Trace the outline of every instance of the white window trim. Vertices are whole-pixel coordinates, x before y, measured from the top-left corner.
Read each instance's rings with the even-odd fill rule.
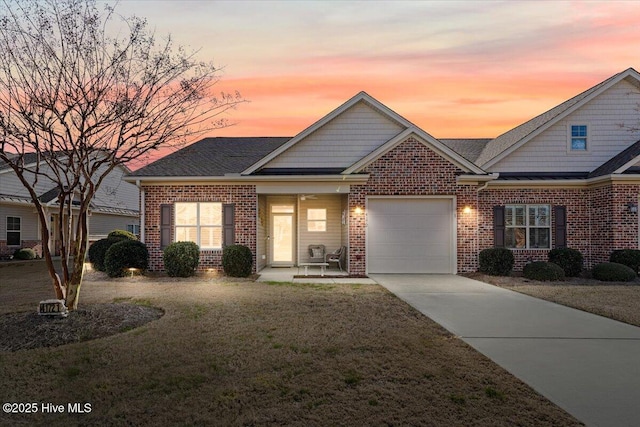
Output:
[[[222,202],[189,202],[185,201],[175,203],[176,206],[181,203],[188,204],[196,204],[197,206],[196,215],[197,213],[196,220],[197,224],[181,225],[176,225],[177,213],[174,212],[174,236],[173,238],[175,243],[177,238],[177,234],[176,230],[179,228],[196,228],[196,243],[201,250],[217,250],[222,249],[223,233],[223,224],[224,220],[223,215],[224,215]],[[220,213],[221,221],[220,225],[200,225],[200,205],[203,203],[215,203],[220,205]],[[215,247],[203,247],[201,244],[201,227],[210,228],[219,228],[221,235],[221,246]]]
[[[13,215],[8,215],[5,219],[5,241],[7,242],[7,246],[15,247],[16,246],[21,246],[22,242],[22,217]],[[15,218],[19,219],[20,225],[20,226],[19,230],[9,230],[8,223],[9,218]],[[8,242],[8,233],[19,233],[19,241],[18,245],[9,245]]]
[[[588,123],[581,122],[579,123],[569,123],[567,126],[567,153],[574,155],[582,155],[589,154],[591,150],[591,125]],[[572,149],[572,126],[586,126],[587,131],[586,140],[586,150],[576,150]]]
[[[552,208],[551,204],[539,203],[524,204],[516,203],[505,204],[505,240],[506,238],[506,230],[513,228],[525,228],[525,247],[522,248],[506,246],[506,240],[505,243],[505,247],[511,250],[549,250],[553,247],[552,218]],[[529,225],[529,216],[528,212],[530,207],[539,207],[544,206],[548,208],[549,216],[549,226],[533,226]],[[530,247],[529,230],[533,228],[549,229],[549,247]],[[518,207],[521,206],[525,208],[525,226],[510,226],[506,225],[506,210],[510,207]]]

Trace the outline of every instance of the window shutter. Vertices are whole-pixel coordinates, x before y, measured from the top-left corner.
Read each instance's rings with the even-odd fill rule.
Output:
[[[554,206],[555,226],[555,248],[563,248],[567,246],[566,225],[566,206]]]
[[[223,247],[235,244],[235,205],[231,204],[223,204]]]
[[[494,247],[505,247],[505,206],[494,206],[493,210],[494,232]]]
[[[172,214],[173,214],[173,204],[161,204],[160,207],[160,245],[161,249],[167,247],[171,242],[171,234],[173,222]]]

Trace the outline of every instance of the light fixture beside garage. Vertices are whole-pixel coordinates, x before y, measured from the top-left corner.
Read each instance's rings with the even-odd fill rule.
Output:
[[[472,210],[471,206],[468,206],[468,205],[463,208],[463,213],[465,214],[469,214],[473,211]]]
[[[363,213],[363,209],[359,206],[357,206],[354,211],[356,215],[357,214],[361,214]]]

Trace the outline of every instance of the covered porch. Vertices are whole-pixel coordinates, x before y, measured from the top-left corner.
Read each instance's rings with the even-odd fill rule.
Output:
[[[348,274],[348,244],[349,240],[348,201],[348,185],[342,189],[337,185],[321,186],[316,185],[298,189],[295,194],[281,192],[286,188],[270,187],[258,193],[257,232],[257,272],[269,267],[270,271],[295,267],[291,272],[297,276],[298,266],[302,276],[305,264],[319,264],[327,261],[327,255],[343,250],[344,254],[340,257],[339,262],[327,262],[325,275]],[[319,265],[311,265],[308,275],[320,275]],[[312,254],[310,247],[315,249]]]

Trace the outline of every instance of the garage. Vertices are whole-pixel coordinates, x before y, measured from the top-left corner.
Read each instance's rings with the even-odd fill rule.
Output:
[[[454,198],[377,198],[369,197],[367,201],[367,229],[366,241],[367,273],[456,273]]]

